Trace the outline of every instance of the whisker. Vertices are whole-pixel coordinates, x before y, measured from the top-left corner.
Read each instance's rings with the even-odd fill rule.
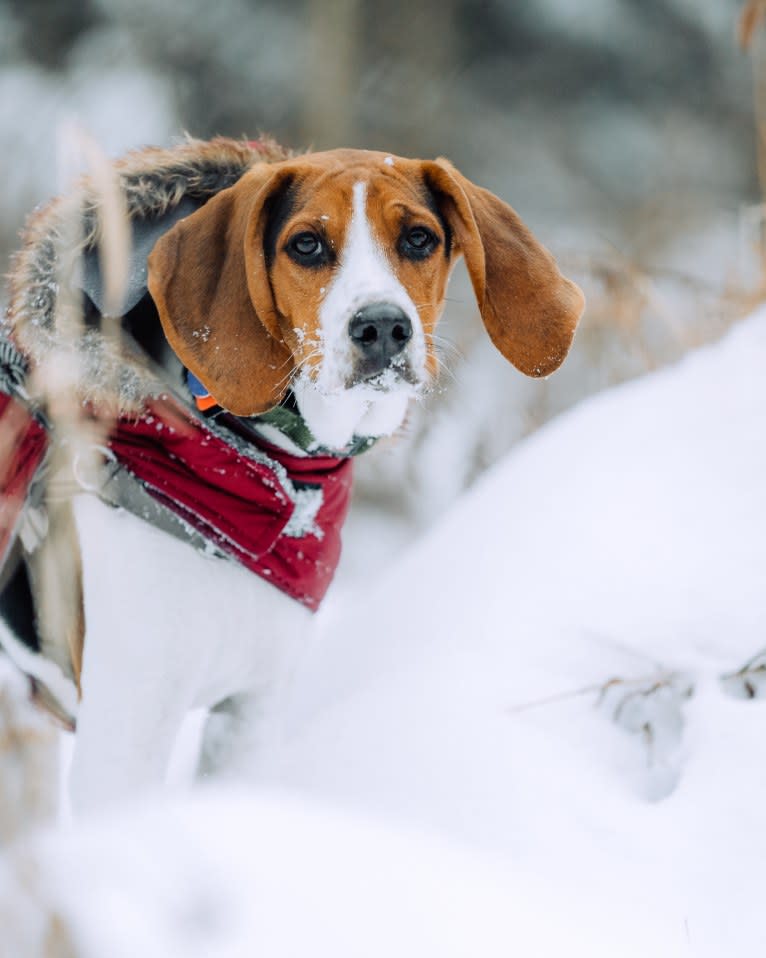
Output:
[[[452,341],[436,334],[432,334],[432,340],[435,349],[449,354],[451,357],[456,358],[462,361],[465,357],[462,351],[458,345]]]
[[[458,380],[455,374],[451,368],[437,358],[437,362],[440,374],[442,374],[449,378],[450,381],[456,385],[458,384]]]
[[[279,380],[275,388],[280,391],[287,385],[292,383],[300,374],[308,364],[310,360],[316,357],[320,357],[324,354],[320,348],[315,348],[306,354],[288,370],[287,374]]]
[[[289,386],[296,377],[299,371],[299,366],[295,365],[287,371],[287,373],[275,384],[275,389],[280,392],[286,387]]]
[[[449,369],[452,375],[451,364],[457,366],[462,364],[464,360],[464,356],[460,350],[454,343],[445,340],[443,341],[437,341],[433,343],[432,353],[437,360],[445,369]]]

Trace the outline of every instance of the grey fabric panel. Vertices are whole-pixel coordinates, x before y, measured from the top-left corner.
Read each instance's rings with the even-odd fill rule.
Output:
[[[184,197],[177,206],[162,216],[151,219],[136,219],[132,221],[132,245],[127,288],[120,315],[124,315],[137,305],[147,290],[148,257],[158,239],[178,222],[203,206],[203,201]],[[83,258],[82,289],[103,316],[104,310],[104,295],[98,248],[85,251]]]
[[[111,505],[125,510],[178,539],[191,545],[198,551],[211,558],[229,559],[226,555],[192,526],[151,495],[141,482],[127,470],[112,462],[106,462],[98,493],[100,498]]]

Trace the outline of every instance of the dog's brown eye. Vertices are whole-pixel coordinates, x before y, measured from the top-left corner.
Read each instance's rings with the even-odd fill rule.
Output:
[[[297,235],[291,242],[291,248],[301,256],[313,256],[321,250],[321,243],[318,237],[311,233],[306,232]]]
[[[402,255],[411,259],[424,259],[431,255],[439,242],[436,236],[427,228],[420,226],[416,226],[408,230],[402,235],[399,246]]]
[[[303,231],[292,236],[287,242],[284,249],[293,261],[301,266],[315,268],[324,265],[328,260],[328,251],[319,235],[311,231]]]
[[[421,249],[428,245],[431,239],[430,233],[423,229],[417,228],[410,231],[407,237],[408,244],[416,249]]]

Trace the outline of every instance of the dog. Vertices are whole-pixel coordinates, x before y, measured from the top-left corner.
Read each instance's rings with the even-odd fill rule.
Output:
[[[99,196],[87,179],[75,199],[59,199],[33,215],[12,269],[5,335],[7,400],[27,408],[36,437],[45,431],[50,445],[19,503],[15,534],[8,536],[2,598],[2,644],[32,678],[37,695],[77,730],[70,785],[77,808],[93,808],[162,781],[179,725],[191,707],[209,709],[200,758],[202,776],[257,763],[269,754],[286,680],[312,632],[311,620],[334,573],[349,496],[352,457],[401,427],[410,405],[438,374],[433,341],[452,267],[463,256],[485,328],[495,346],[519,371],[533,377],[547,376],[561,364],[570,347],[585,299],[508,204],[471,182],[446,160],[427,161],[349,148],[294,156],[268,139],[252,143],[220,139],[132,153],[114,167],[132,231],[132,252],[116,335],[106,307],[99,238]],[[56,495],[58,438],[39,386],[64,351],[79,364],[72,391],[91,417],[109,424],[99,451],[99,482],[74,482],[76,494]],[[82,297],[84,322],[67,342],[57,328],[63,253],[57,243],[73,210],[83,234],[70,284]],[[65,530],[70,555],[51,545],[54,529]],[[51,583],[61,600],[54,616],[44,605]]]

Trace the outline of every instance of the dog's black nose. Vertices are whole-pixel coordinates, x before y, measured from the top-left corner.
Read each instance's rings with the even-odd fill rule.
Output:
[[[349,335],[362,360],[362,367],[360,371],[365,378],[372,377],[383,371],[394,357],[403,351],[412,336],[412,325],[410,320],[398,306],[384,303],[367,305],[356,313],[349,324]]]

